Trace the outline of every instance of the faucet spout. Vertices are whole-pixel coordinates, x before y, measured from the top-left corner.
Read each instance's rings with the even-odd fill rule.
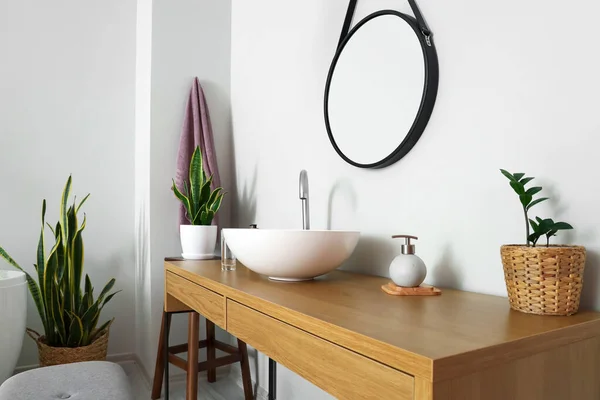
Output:
[[[302,210],[303,230],[309,230],[310,228],[309,199],[309,192],[308,175],[306,170],[302,170],[300,173],[299,182],[299,197],[302,201]]]

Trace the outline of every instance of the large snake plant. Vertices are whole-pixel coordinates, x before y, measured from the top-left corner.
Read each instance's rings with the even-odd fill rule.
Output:
[[[184,179],[183,186],[183,192],[178,189],[173,179],[172,189],[175,195],[182,203],[186,211],[186,216],[192,225],[211,225],[213,219],[221,205],[224,194],[223,188],[219,187],[211,192],[212,176],[207,179],[203,166],[203,161],[200,147],[196,147],[190,162],[189,175],[189,184]]]
[[[55,347],[77,347],[89,345],[110,326],[113,320],[109,320],[97,328],[98,321],[103,308],[117,292],[109,294],[115,283],[115,278],[109,281],[95,300],[92,286],[89,276],[85,274],[85,282],[83,292],[81,286],[84,263],[84,246],[82,233],[86,225],[86,217],[78,226],[77,213],[88,198],[89,194],[78,204],[68,205],[72,180],[69,176],[62,194],[60,213],[60,219],[54,228],[48,224],[53,234],[55,241],[47,258],[45,254],[44,232],[45,228],[46,199],[42,205],[41,231],[37,251],[37,261],[34,265],[37,276],[37,281],[25,271],[0,246],[0,256],[11,265],[25,273],[28,286],[43,324],[46,344]]]

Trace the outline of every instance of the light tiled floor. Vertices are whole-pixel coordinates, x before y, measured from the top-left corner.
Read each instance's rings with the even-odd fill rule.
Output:
[[[238,386],[234,380],[226,376],[218,378],[217,382],[209,384],[202,375],[199,381],[198,400],[243,400],[244,398],[242,389]],[[121,364],[128,376],[135,395],[135,400],[149,400],[151,391],[148,382],[145,381],[139,368],[133,361]],[[170,400],[185,400],[185,382],[181,379],[175,379],[170,385]]]

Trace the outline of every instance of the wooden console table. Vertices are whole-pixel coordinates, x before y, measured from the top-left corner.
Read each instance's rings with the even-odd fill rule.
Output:
[[[165,261],[165,309],[170,312],[188,306],[245,342],[339,399],[456,400],[600,400],[600,313],[584,311],[570,317],[543,317],[511,311],[506,298],[449,290],[437,297],[399,297],[386,295],[379,289],[387,280],[379,277],[336,271],[314,281],[294,283],[273,282],[239,265],[236,272],[222,272],[218,261]]]

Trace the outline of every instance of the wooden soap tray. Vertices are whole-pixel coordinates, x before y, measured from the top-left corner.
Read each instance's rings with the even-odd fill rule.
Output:
[[[400,296],[432,296],[441,295],[441,290],[432,286],[426,285],[422,285],[418,287],[402,287],[398,286],[392,282],[386,284],[381,286],[381,289],[386,293],[391,295]]]

